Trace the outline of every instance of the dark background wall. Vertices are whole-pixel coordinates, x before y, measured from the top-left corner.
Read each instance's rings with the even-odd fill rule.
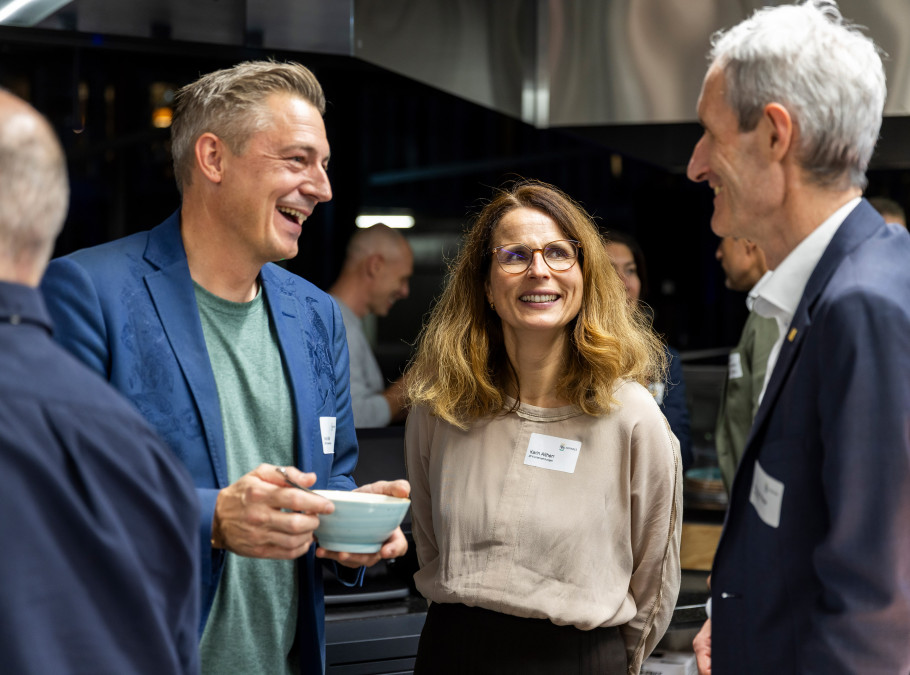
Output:
[[[646,126],[601,130],[539,129],[350,57],[276,52],[253,48],[223,47],[159,39],[118,38],[32,29],[0,28],[0,84],[25,98],[50,118],[67,151],[72,189],[70,213],[57,247],[58,255],[154,226],[179,206],[169,155],[169,131],[152,125],[152,110],[166,102],[167,93],[206,72],[247,59],[272,57],[297,60],[312,68],[324,86],[329,104],[325,119],[332,150],[330,173],[335,198],[309,218],[300,255],[287,266],[324,289],[334,280],[357,214],[367,207],[406,207],[414,211],[418,225],[407,234],[431,252],[419,255],[411,298],[401,302],[377,326],[386,374],[392,375],[406,359],[424,315],[442,284],[445,268],[443,250],[453,242],[493,188],[521,176],[552,182],[584,205],[603,229],[627,230],[640,240],[647,256],[656,327],[681,351],[704,350],[735,344],[745,313],[743,295],[724,290],[722,273],[713,255],[718,241],[710,231],[711,194],[707,187],[690,183],[682,173],[635,157],[660,157],[664,145],[690,147],[699,136],[698,125]],[[868,194],[887,194],[902,201],[909,183],[906,171],[873,170]]]

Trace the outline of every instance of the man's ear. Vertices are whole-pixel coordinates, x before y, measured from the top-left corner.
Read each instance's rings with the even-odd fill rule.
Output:
[[[767,148],[771,158],[780,161],[784,158],[791,149],[795,140],[795,127],[789,111],[781,103],[770,103],[765,106],[763,113],[763,121],[767,124],[769,133]]]
[[[213,133],[206,132],[197,139],[194,148],[197,167],[205,178],[214,183],[219,183],[223,180],[225,155],[227,149],[223,141]]]
[[[382,255],[378,253],[375,253],[368,256],[366,260],[366,268],[368,275],[372,278],[376,278],[380,273],[385,261]]]

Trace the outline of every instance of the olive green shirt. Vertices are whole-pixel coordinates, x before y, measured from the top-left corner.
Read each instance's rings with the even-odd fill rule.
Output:
[[[779,331],[775,320],[750,312],[739,341],[729,355],[727,377],[725,381],[715,431],[715,442],[719,466],[726,489],[729,494],[737,466],[741,460],[759,402],[759,397],[763,387],[769,354],[779,335]]]

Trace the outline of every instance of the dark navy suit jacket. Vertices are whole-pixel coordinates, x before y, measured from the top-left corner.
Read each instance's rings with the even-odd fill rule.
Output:
[[[679,441],[683,473],[692,466],[694,459],[691,440],[690,427],[690,419],[687,401],[686,388],[680,356],[678,352],[671,347],[665,345],[665,349],[669,363],[666,391],[659,406],[667,419],[673,432]]]
[[[180,230],[179,211],[156,228],[52,261],[41,286],[58,330],[56,336],[65,347],[99,373],[130,399],[190,470],[201,505],[199,540],[202,553],[202,630],[212,604],[223,565],[223,552],[210,548],[211,528],[217,492],[228,485],[224,440],[217,389],[206,346]],[[344,327],[337,305],[317,287],[275,265],[264,265],[260,278],[270,317],[275,324],[294,405],[297,467],[317,474],[316,488],[353,489],[357,449],[349,391],[349,364]],[[324,604],[320,569],[312,550],[300,559],[298,639],[302,672],[322,674],[324,643]],[[323,453],[320,417],[336,417],[335,454]]]
[[[37,289],[0,282],[0,543],[0,673],[60,673],[94,675],[198,673],[197,629],[199,618],[199,553],[196,541],[197,502],[189,474],[132,406],[100,377],[63,350],[50,336],[51,322]]]
[[[712,580],[712,662],[714,675],[896,674],[910,672],[910,237],[905,229],[887,225],[868,203],[863,200],[842,224],[811,275],[782,346],[733,485],[727,518],[715,557]],[[755,504],[780,503],[779,523],[775,528],[760,517]],[[762,471],[781,486],[758,479]]]

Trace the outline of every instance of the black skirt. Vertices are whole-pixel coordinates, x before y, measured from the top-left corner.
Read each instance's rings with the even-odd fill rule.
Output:
[[[414,673],[418,675],[511,675],[625,675],[627,671],[627,657],[624,642],[617,627],[601,628],[585,631],[569,626],[558,626],[545,619],[528,619],[459,604],[433,604],[429,608],[425,625],[420,637]]]

